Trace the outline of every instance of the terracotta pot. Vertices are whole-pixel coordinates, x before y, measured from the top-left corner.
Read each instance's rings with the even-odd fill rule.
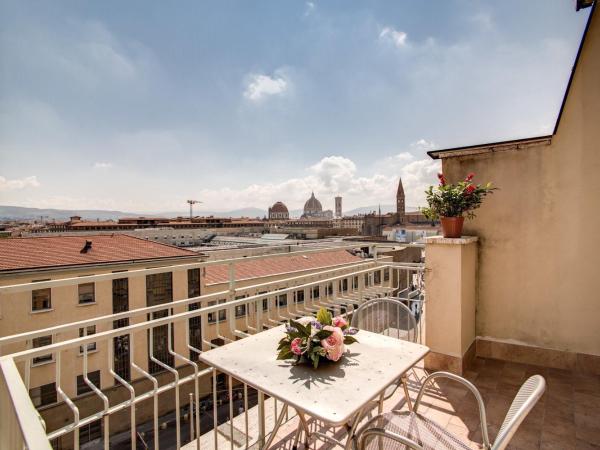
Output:
[[[460,216],[461,217],[442,217],[440,218],[442,226],[443,237],[448,238],[460,238],[462,234],[463,225],[464,221],[464,217]]]

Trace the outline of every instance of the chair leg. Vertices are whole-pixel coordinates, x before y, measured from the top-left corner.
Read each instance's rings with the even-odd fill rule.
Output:
[[[406,375],[403,375],[401,380],[403,387],[407,405],[410,412],[413,412],[412,402],[410,396],[408,388],[408,381]]]

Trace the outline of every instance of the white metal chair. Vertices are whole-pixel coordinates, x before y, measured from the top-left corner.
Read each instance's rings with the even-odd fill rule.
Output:
[[[356,328],[377,333],[412,342],[417,342],[418,338],[418,330],[416,320],[410,309],[402,302],[397,299],[387,297],[383,298],[372,299],[364,303],[352,313],[351,325]],[[407,378],[404,374],[398,381],[388,387],[379,401],[379,414],[383,413],[383,401],[393,396],[397,388],[402,385],[409,410],[412,410],[412,405],[407,386]]]
[[[477,400],[481,425],[483,448],[487,450],[502,450],[506,448],[520,425],[542,395],[545,389],[545,379],[539,375],[535,375],[526,380],[519,390],[510,407],[493,444],[489,441],[484,403],[478,390],[473,384],[463,378],[448,372],[437,372],[428,376],[425,380],[419,391],[413,410],[408,412],[393,412],[382,414],[368,421],[357,434],[358,450],[381,450],[412,449],[416,450],[451,449],[470,449],[471,447],[460,438],[447,431],[435,422],[418,413],[419,408],[425,388],[436,378],[448,378],[462,384],[470,390]]]

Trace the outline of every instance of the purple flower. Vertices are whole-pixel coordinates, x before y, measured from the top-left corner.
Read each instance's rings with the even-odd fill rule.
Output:
[[[321,330],[323,326],[322,325],[321,323],[315,320],[314,319],[311,323],[311,326],[316,329],[319,330]]]
[[[359,330],[357,328],[349,327],[343,331],[343,334],[346,335],[353,335],[357,334]]]
[[[286,332],[289,333],[295,333],[299,331],[295,328],[290,326],[286,326]]]

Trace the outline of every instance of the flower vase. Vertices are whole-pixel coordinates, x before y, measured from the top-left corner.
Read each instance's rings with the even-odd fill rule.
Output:
[[[444,238],[459,238],[462,236],[462,232],[464,221],[464,217],[460,216],[458,217],[441,217],[442,233]]]

